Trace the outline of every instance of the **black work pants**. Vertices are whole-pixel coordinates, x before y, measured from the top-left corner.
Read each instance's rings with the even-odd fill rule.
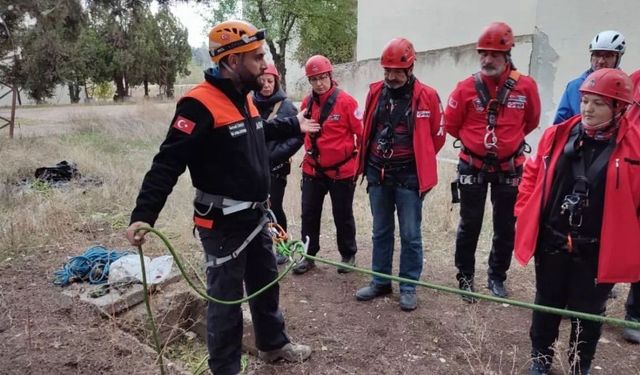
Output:
[[[475,272],[475,252],[482,227],[486,198],[490,184],[491,186],[491,200],[493,208],[493,234],[491,250],[488,261],[488,278],[500,281],[506,280],[506,273],[510,266],[514,246],[515,226],[515,217],[513,213],[518,187],[501,182],[498,173],[483,173],[481,182],[477,181],[469,184],[459,184],[460,196],[460,218],[456,238],[455,264],[458,269],[457,279],[465,278],[472,279]],[[479,170],[460,160],[458,167],[459,175],[471,176],[476,180],[480,174]],[[520,177],[521,168],[514,175],[509,177]]]
[[[245,290],[248,296],[275,279],[279,275],[272,249],[272,242],[267,230],[263,229],[238,256],[217,267],[208,267],[206,271],[207,279],[207,293],[212,297],[223,300],[235,300],[243,298]],[[228,305],[209,302],[207,317],[207,343],[209,354],[209,366],[214,375],[236,374],[240,372],[240,365],[243,328],[242,310],[239,304]],[[276,350],[290,342],[286,333],[284,319],[279,307],[279,286],[276,284],[249,302],[257,348],[263,351]],[[198,228],[199,235],[206,254],[221,257],[228,255],[240,246],[254,226],[227,226],[217,223],[213,230]]]
[[[640,282],[636,282],[631,284],[628,296],[626,303],[626,320],[634,320],[640,322]]]
[[[355,183],[352,178],[334,180],[326,177],[314,177],[304,174],[302,181],[302,224],[301,233],[303,241],[308,235],[310,241],[308,249],[309,255],[316,255],[319,251],[319,239],[322,210],[325,195],[329,193],[331,200],[334,222],[336,229],[338,250],[343,258],[353,257],[357,251],[355,223],[353,212],[353,202],[355,187]]]
[[[566,250],[557,250],[546,248],[543,242],[535,254],[536,290],[535,303],[542,305],[599,315],[604,315],[609,291],[613,288],[613,284],[600,284],[596,283],[598,260],[597,245],[574,248],[574,252],[570,253]],[[580,359],[578,364],[583,371],[589,368],[596,350],[596,346],[601,334],[602,323],[572,318],[569,357],[572,362],[576,352]],[[542,356],[550,363],[553,356],[552,345],[557,338],[562,317],[558,315],[534,311],[530,331],[530,336],[532,343],[532,354],[533,358]]]
[[[283,206],[283,201],[286,187],[287,183],[287,175],[277,175],[271,174],[270,197],[270,207],[274,214],[278,224],[287,232],[287,220],[285,212]]]

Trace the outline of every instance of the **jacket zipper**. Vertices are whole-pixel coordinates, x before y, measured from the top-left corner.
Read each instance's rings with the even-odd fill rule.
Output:
[[[544,157],[543,155],[543,164],[544,172],[542,190],[542,195],[540,205],[540,219],[542,219],[542,214],[544,209],[544,205],[546,192],[546,183],[548,171],[548,165],[547,163],[550,157],[549,155],[545,155]]]
[[[619,187],[619,158],[616,158],[615,162],[616,170],[616,189],[620,188]]]

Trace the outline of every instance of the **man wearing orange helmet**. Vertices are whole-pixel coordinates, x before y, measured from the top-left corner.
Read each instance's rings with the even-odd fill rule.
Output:
[[[354,176],[356,171],[356,161],[362,130],[361,115],[358,109],[358,103],[351,95],[338,88],[332,76],[332,64],[325,56],[315,55],[308,59],[305,65],[305,71],[312,88],[312,93],[304,99],[301,107],[307,116],[321,124],[321,132],[305,137],[305,154],[302,166],[303,171],[302,186],[302,219],[301,228],[302,238],[309,238],[308,254],[316,255],[320,250],[319,237],[323,202],[327,193],[330,194],[338,248],[343,263],[354,265],[357,248],[355,235],[356,231],[352,207],[355,188]],[[315,266],[313,261],[304,259],[292,270],[296,274],[304,274]],[[338,268],[338,273],[350,272],[345,268]]]
[[[640,127],[630,124],[624,113],[633,101],[631,79],[619,69],[602,68],[589,75],[581,86],[581,115],[573,117],[557,126],[547,128],[541,139],[535,156],[527,161],[515,209],[517,219],[515,243],[515,257],[523,266],[535,255],[536,287],[535,304],[595,314],[604,314],[608,293],[616,282],[635,282],[640,280],[640,223],[640,175],[637,171],[640,161]],[[553,344],[557,338],[561,316],[534,311],[530,331],[533,359],[530,374],[548,374],[553,356]],[[601,332],[602,323],[571,318],[570,353],[571,374],[589,374],[591,364]]]
[[[384,80],[372,83],[367,97],[364,119],[364,147],[359,157],[358,174],[366,176],[373,222],[373,233],[372,270],[380,273],[391,274],[394,245],[394,212],[397,208],[401,242],[399,276],[419,281],[423,265],[423,252],[421,231],[422,201],[427,192],[437,184],[437,170],[436,155],[443,145],[446,137],[442,114],[442,107],[437,92],[432,88],[420,82],[412,73],[416,56],[412,42],[403,38],[393,38],[384,48],[381,58],[381,64],[384,69]],[[357,300],[366,301],[392,292],[391,282],[375,275],[370,284],[355,293]],[[400,308],[405,311],[411,311],[417,308],[416,288],[414,284],[400,283]]]
[[[287,232],[287,218],[283,206],[284,195],[288,176],[291,170],[290,158],[303,146],[303,138],[301,134],[283,139],[274,139],[267,142],[271,172],[270,206],[280,226]],[[294,116],[298,113],[297,109],[287,97],[280,85],[280,75],[274,64],[270,63],[259,80],[262,85],[261,91],[254,91],[253,101],[264,120],[270,120],[277,117],[282,118]],[[283,255],[276,254],[277,264],[285,264],[289,258]]]
[[[459,83],[450,96],[445,112],[447,132],[457,139],[455,144],[460,143],[460,148],[457,180],[452,186],[453,202],[460,201],[460,219],[456,239],[455,264],[458,269],[457,278],[461,290],[474,291],[475,254],[478,240],[482,226],[485,204],[489,184],[491,184],[491,200],[493,207],[493,235],[491,252],[489,257],[488,280],[487,287],[494,296],[506,297],[507,293],[504,285],[512,256],[515,217],[513,211],[524,160],[525,136],[537,127],[540,117],[540,100],[536,83],[532,78],[521,74],[515,69],[510,53],[514,43],[514,37],[511,29],[506,23],[496,22],[489,25],[481,34],[476,45],[482,70]],[[476,299],[463,296],[463,300],[472,304]]]
[[[127,233],[128,240],[135,246],[143,244],[145,232],[135,232],[140,227],[153,225],[179,176],[188,168],[196,191],[194,203],[194,223],[206,256],[207,294],[223,300],[240,300],[246,292],[252,294],[277,277],[277,270],[268,229],[269,160],[265,140],[278,136],[288,137],[304,132],[320,130],[318,124],[300,116],[263,122],[248,93],[260,88],[257,80],[266,68],[263,31],[244,21],[226,21],[215,26],[209,34],[211,58],[217,66],[205,72],[205,80],[180,99],[169,131],[142,183]],[[260,358],[268,362],[283,358],[290,361],[300,361],[309,357],[311,350],[308,346],[292,344],[285,330],[284,318],[278,306],[279,290],[277,284],[250,301],[255,338]],[[240,370],[243,322],[240,306],[209,302],[207,319],[208,333],[209,366],[215,375],[239,374]]]

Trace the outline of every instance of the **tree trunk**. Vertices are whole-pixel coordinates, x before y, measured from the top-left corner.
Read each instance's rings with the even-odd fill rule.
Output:
[[[68,86],[70,101],[74,104],[79,102],[80,100],[79,93],[80,95],[80,88],[78,84],[76,83],[69,83]]]
[[[174,97],[174,92],[175,90],[173,81],[169,81],[171,82],[167,82],[166,89],[166,97],[170,99],[173,99]]]
[[[149,97],[149,90],[148,83],[148,79],[144,79],[143,83],[144,87],[144,97],[147,98]]]
[[[124,84],[123,79],[124,78],[122,73],[116,73],[114,76],[114,82],[116,86],[116,95],[114,95],[114,101],[120,101],[124,100],[125,97],[127,92],[126,92]]]
[[[286,71],[285,58],[284,54],[272,54],[274,62],[274,64],[276,67],[281,77],[280,80],[280,86],[285,93],[286,91],[287,86],[286,81]]]

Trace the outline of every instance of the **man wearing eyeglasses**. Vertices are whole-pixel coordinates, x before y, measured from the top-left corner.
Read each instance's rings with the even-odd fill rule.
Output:
[[[553,124],[558,124],[580,113],[580,102],[581,98],[579,89],[588,75],[597,70],[603,68],[619,68],[620,62],[626,48],[624,36],[620,32],[612,30],[607,30],[599,33],[595,36],[589,45],[589,50],[591,54],[590,61],[590,68],[579,77],[569,82],[563,94],[554,119]]]
[[[180,175],[188,168],[196,191],[193,221],[206,255],[207,292],[209,296],[226,301],[238,300],[259,290],[277,277],[277,267],[267,226],[269,220],[268,199],[270,180],[269,156],[265,141],[273,138],[293,136],[302,132],[319,131],[319,124],[300,116],[263,122],[249,92],[260,89],[258,78],[266,68],[263,31],[244,21],[226,21],[214,26],[209,35],[210,54],[216,67],[205,71],[205,81],[195,87],[178,101],[175,115],[168,133],[143,181],[126,237],[133,246],[140,246],[144,241],[144,233],[139,228],[153,225]],[[276,284],[249,301],[258,356],[267,363],[281,359],[298,362],[307,359],[312,352],[309,346],[291,343],[285,328],[284,318],[279,308],[279,288]],[[240,360],[242,352],[243,320],[240,305],[209,302],[207,316],[207,340],[210,370],[216,375],[235,375],[241,372]]]
[[[356,172],[357,157],[362,131],[362,115],[359,110],[357,101],[343,90],[339,89],[332,76],[332,64],[326,56],[316,55],[308,59],[305,65],[305,71],[313,92],[303,100],[301,109],[308,117],[317,121],[321,126],[321,132],[304,137],[305,154],[302,167],[303,171],[301,207],[302,211],[301,233],[303,238],[309,237],[308,255],[316,255],[320,249],[319,238],[322,209],[325,196],[330,194],[338,249],[343,263],[354,266],[357,249],[355,236],[356,232],[352,206],[355,188],[354,176]],[[292,270],[296,274],[303,274],[315,267],[314,262],[305,258]],[[346,273],[350,271],[345,268],[338,268],[338,273]]]

